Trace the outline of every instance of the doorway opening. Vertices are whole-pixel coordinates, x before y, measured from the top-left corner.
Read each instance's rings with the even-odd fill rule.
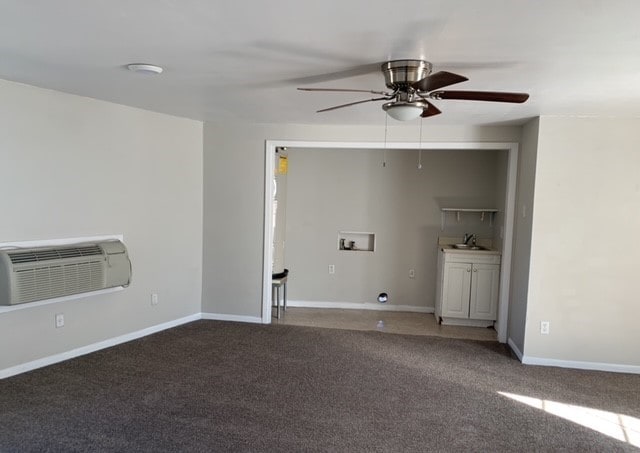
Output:
[[[262,309],[262,323],[271,323],[272,293],[271,289],[274,255],[273,205],[274,193],[273,177],[275,173],[277,148],[299,149],[356,150],[378,150],[390,156],[395,152],[405,150],[444,151],[448,152],[463,151],[502,151],[507,158],[504,193],[504,206],[496,206],[504,215],[502,237],[500,248],[502,258],[497,319],[495,326],[498,341],[506,343],[507,333],[508,299],[515,210],[515,199],[518,152],[518,144],[511,142],[427,142],[418,143],[370,142],[316,142],[277,140],[267,140],[265,147],[265,193],[263,286]],[[350,237],[350,242],[360,240],[356,237]],[[338,238],[336,238],[336,247],[339,247]],[[375,240],[371,240],[371,244],[375,247]]]

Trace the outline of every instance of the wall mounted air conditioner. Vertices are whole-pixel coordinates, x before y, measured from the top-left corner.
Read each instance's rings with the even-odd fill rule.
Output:
[[[131,265],[125,245],[120,240],[108,240],[89,243],[28,248],[15,248],[0,250],[0,305],[12,305],[66,296],[120,286],[128,286],[131,278]]]

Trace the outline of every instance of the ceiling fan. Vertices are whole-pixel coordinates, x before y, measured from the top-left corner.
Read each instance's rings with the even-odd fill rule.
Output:
[[[445,71],[440,71],[432,74],[432,63],[422,60],[394,60],[383,63],[381,67],[387,88],[393,91],[380,91],[360,89],[297,88],[304,91],[351,92],[371,93],[381,95],[380,97],[339,105],[319,110],[316,112],[324,112],[368,102],[381,101],[390,101],[382,104],[382,109],[395,119],[402,121],[412,120],[420,117],[424,118],[440,114],[440,110],[428,100],[448,100],[446,99],[496,102],[523,103],[529,98],[529,94],[523,93],[480,91],[443,91],[439,89],[468,80],[468,78],[460,75]]]

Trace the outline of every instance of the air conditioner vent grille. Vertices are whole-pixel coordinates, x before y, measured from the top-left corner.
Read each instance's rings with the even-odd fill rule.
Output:
[[[97,290],[104,288],[104,267],[100,261],[89,261],[85,262],[23,270],[16,271],[17,303],[21,303],[47,299]]]
[[[16,264],[27,263],[32,263],[59,259],[101,255],[103,255],[102,249],[97,245],[89,245],[87,246],[83,246],[61,247],[50,249],[19,251],[8,252],[8,255],[12,263]]]

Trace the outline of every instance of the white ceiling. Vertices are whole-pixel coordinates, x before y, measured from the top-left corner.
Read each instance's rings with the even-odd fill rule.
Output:
[[[424,120],[434,124],[490,124],[517,123],[538,115],[640,116],[640,2],[636,0],[401,0],[394,1],[326,0],[318,2],[299,0],[242,1],[182,0],[0,0],[0,78],[201,120],[277,123],[378,124],[385,122],[379,102],[316,114],[316,109],[372,97],[355,93],[313,93],[296,91],[297,86],[385,89],[383,75],[378,71],[352,76],[354,68],[391,59],[426,59],[434,63],[434,71],[447,70],[467,76],[469,80],[450,89],[522,91],[532,94],[528,102],[521,105],[463,101],[434,101],[444,114]],[[134,62],[155,63],[166,68],[160,77],[130,73],[122,66]]]

